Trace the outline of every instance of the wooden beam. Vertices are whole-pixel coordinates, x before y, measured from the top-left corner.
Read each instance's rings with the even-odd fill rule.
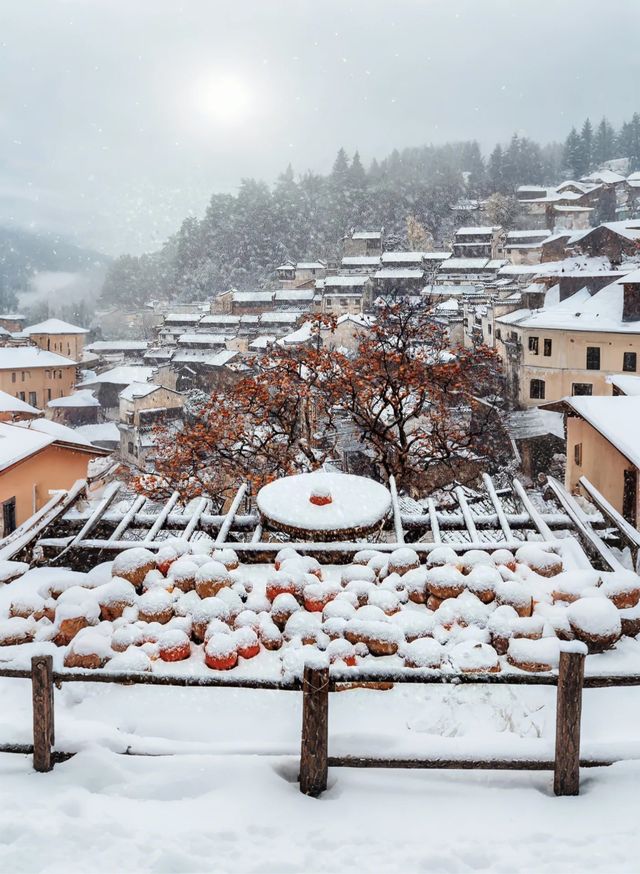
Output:
[[[579,795],[580,771],[580,734],[585,655],[581,652],[561,652],[560,658],[557,694],[556,733],[554,779],[554,792],[556,796]]]
[[[221,526],[214,545],[219,546],[225,542],[234,520],[238,509],[247,489],[246,483],[242,483],[237,491]]]
[[[86,489],[86,480],[77,480],[74,484],[66,493],[60,492],[53,496],[39,511],[24,522],[6,537],[0,541],[0,560],[9,560],[28,547],[42,532],[65,512]]]
[[[513,484],[514,490],[517,494],[525,509],[531,519],[533,524],[544,540],[554,540],[553,535],[546,522],[542,519],[541,514],[537,511],[519,480],[514,477]]]
[[[328,765],[328,726],[329,668],[314,669],[305,666],[303,682],[303,711],[300,766],[300,792],[317,798],[327,787]]]
[[[191,516],[190,520],[186,527],[183,535],[186,540],[191,540],[196,532],[196,529],[202,515],[209,505],[209,501],[206,497],[201,497],[194,511]]]
[[[477,542],[480,539],[476,527],[470,508],[465,496],[462,488],[459,486],[455,488],[455,494],[459,504],[464,520],[466,529],[470,536],[471,541]]]
[[[434,501],[433,498],[428,498],[428,513],[429,525],[433,539],[434,544],[442,544],[442,539],[441,532]]]
[[[624,567],[606,545],[583,519],[581,511],[575,500],[556,479],[548,475],[547,483],[563,509],[572,519],[577,535],[582,542],[588,553],[599,558],[610,571],[625,571]]]
[[[492,479],[488,474],[483,473],[483,481],[492,504],[496,512],[499,524],[504,536],[507,541],[512,539],[512,533],[502,505],[499,499]]]
[[[54,742],[53,672],[53,661],[52,656],[34,656],[31,661],[33,721],[33,729],[34,749],[33,766],[36,771],[47,772],[51,770],[53,766],[51,755]]]
[[[166,520],[179,498],[179,492],[174,491],[163,507],[161,511],[155,520],[150,529],[144,537],[146,542],[152,542],[155,538],[156,535],[164,525]]]
[[[392,474],[389,478],[389,488],[391,496],[391,502],[392,508],[394,529],[396,540],[400,545],[405,543],[404,533],[395,478]]]
[[[404,769],[442,769],[483,770],[554,770],[554,761],[531,759],[455,759],[434,758],[430,759],[378,757],[337,756],[328,756],[328,767]],[[612,765],[615,760],[591,759],[580,761],[580,767],[600,767]]]
[[[118,541],[129,526],[136,514],[142,507],[147,500],[144,495],[139,495],[134,501],[129,509],[118,524],[108,539],[112,541]]]
[[[638,553],[640,549],[640,532],[636,529],[620,514],[591,482],[586,477],[582,476],[579,480],[579,485],[587,494],[602,514],[614,527],[618,529],[622,539],[626,541],[630,547],[634,556],[634,566],[637,561]]]
[[[104,513],[116,496],[120,489],[121,483],[114,482],[107,485],[102,496],[97,506],[78,534],[74,537],[65,549],[56,557],[56,561],[66,554],[67,551],[75,547],[81,541],[86,539],[91,532],[98,524]]]

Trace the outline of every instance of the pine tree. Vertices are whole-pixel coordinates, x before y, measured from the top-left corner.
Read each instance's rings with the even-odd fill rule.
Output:
[[[505,187],[504,178],[504,157],[502,148],[498,143],[495,147],[490,156],[487,170],[488,182],[492,192],[497,192],[502,193]]]
[[[578,178],[582,174],[581,171],[582,164],[581,145],[580,138],[574,126],[571,130],[565,142],[563,154],[563,166],[570,177]]]
[[[616,135],[613,128],[606,118],[603,117],[594,133],[592,155],[594,167],[600,167],[607,161],[615,157],[615,145]]]
[[[579,175],[583,175],[591,170],[593,163],[593,130],[589,117],[584,122],[580,135],[580,143],[581,141],[580,151],[582,163],[582,173]]]
[[[640,168],[640,114],[635,113],[630,121],[623,124],[619,134],[617,144],[620,157],[625,157],[629,159],[629,168],[632,173]]]

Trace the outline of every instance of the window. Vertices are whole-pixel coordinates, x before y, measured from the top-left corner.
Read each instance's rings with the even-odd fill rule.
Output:
[[[24,382],[26,377],[25,371],[22,371],[21,374],[21,378],[22,382]]]
[[[539,339],[538,337],[530,336],[528,339],[528,349],[532,354],[537,355],[538,353]]]
[[[128,442],[128,450],[129,454],[133,454],[134,450],[134,446],[133,442],[129,441]]]
[[[48,380],[49,379],[51,378],[51,371],[49,370],[45,370],[45,376]]]
[[[17,393],[18,400],[25,401],[25,392],[21,392],[23,391]]]
[[[530,399],[545,399],[545,384],[544,380],[536,379],[532,379],[530,382]]]
[[[501,330],[500,328],[496,328],[495,335],[496,339],[500,340],[501,338]]]
[[[15,383],[16,381],[17,376],[16,372],[12,372],[12,380],[11,378],[12,383]]]
[[[543,353],[545,357],[550,357],[552,353],[552,339],[544,339],[543,344]]]
[[[47,391],[47,401],[50,401],[52,398],[52,392],[51,388],[48,388]]]
[[[586,369],[595,370],[600,370],[600,347],[595,347],[589,346],[586,350]]]
[[[637,368],[637,353],[633,352],[624,352],[623,357],[623,371],[628,372],[636,372]]]
[[[593,392],[593,385],[585,383],[573,383],[572,386],[572,395],[577,396],[582,395],[586,395],[591,396]]]
[[[30,391],[29,394],[29,402],[33,407],[37,406],[37,393],[34,391]]]
[[[582,443],[578,443],[580,444],[575,444],[574,449],[574,461],[577,466],[582,466]]]
[[[492,332],[492,328],[491,324],[488,324],[487,329],[489,334],[493,333]]]

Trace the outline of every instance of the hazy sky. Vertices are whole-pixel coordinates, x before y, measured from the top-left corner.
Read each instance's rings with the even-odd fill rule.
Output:
[[[540,140],[563,138],[571,125],[605,113],[616,124],[640,108],[639,0],[394,0],[25,0],[0,0],[0,224],[13,223],[64,232],[69,238],[114,253],[154,248],[190,212],[201,214],[212,191],[233,191],[243,176],[259,176],[271,182],[290,161],[296,171],[329,169],[339,145],[359,150],[366,161],[402,146],[475,137],[486,147],[518,130]]]

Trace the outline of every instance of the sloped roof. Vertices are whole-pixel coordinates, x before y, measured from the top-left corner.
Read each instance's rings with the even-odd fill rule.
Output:
[[[88,329],[83,328],[61,320],[56,318],[51,318],[44,321],[24,328],[24,334],[85,334],[89,333]]]
[[[52,368],[72,365],[75,366],[77,362],[58,354],[44,350],[34,346],[13,346],[0,348],[0,370],[16,370],[30,368]]]
[[[35,415],[40,415],[41,411],[34,407],[4,391],[0,391],[0,412],[5,413],[21,413]]]
[[[640,467],[640,446],[637,437],[640,427],[640,397],[636,396],[573,396],[564,398],[564,402],[590,424],[630,461],[637,467]]]
[[[77,432],[77,430],[45,418],[39,418],[31,420],[14,423],[16,428],[17,427],[52,437],[52,442],[69,444],[84,447],[91,447],[90,441],[85,437]]]
[[[98,407],[100,405],[92,390],[86,389],[84,390],[78,390],[67,396],[53,399],[48,402],[47,406],[51,408],[69,408],[92,407]]]

